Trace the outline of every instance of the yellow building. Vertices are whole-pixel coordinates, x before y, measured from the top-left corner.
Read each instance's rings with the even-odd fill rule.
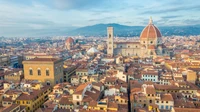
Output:
[[[24,78],[27,80],[37,80],[41,82],[45,85],[45,84],[48,85],[54,86],[56,84],[63,82],[63,61],[61,59],[53,58],[34,58],[29,60],[23,61],[24,71]]]
[[[27,92],[23,92],[16,100],[16,104],[18,104],[22,106],[26,106],[26,111],[29,112],[35,112],[44,102],[48,100],[48,95],[51,91],[51,87],[49,86],[45,86],[37,90],[33,89],[31,91]]]
[[[197,76],[196,72],[189,70],[191,71],[187,71],[187,81],[195,84],[196,80],[197,80]]]

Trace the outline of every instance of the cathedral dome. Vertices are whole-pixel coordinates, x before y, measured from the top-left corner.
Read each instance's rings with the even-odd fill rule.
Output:
[[[149,24],[145,27],[141,33],[140,38],[141,39],[149,38],[150,39],[161,38],[162,36],[159,30],[155,25],[154,27],[153,20],[150,18]]]
[[[70,36],[68,39],[67,37],[66,43],[69,44],[74,43],[74,41]]]

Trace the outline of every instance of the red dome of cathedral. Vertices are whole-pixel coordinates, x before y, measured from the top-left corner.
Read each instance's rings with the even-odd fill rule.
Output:
[[[149,24],[145,27],[141,33],[140,38],[152,38],[153,39],[162,37],[162,36],[159,30],[156,26],[155,27],[151,18],[150,19]]]
[[[70,36],[68,39],[67,37],[66,43],[74,43],[74,41]]]

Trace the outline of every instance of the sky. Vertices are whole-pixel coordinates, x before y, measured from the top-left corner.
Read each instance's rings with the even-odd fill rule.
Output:
[[[152,17],[155,25],[158,26],[170,26],[191,25],[195,25],[200,24],[200,1],[198,0],[193,1],[189,0],[0,0],[0,36],[30,36],[39,35],[43,33],[55,34],[58,32],[62,32],[76,28],[91,25],[102,23],[115,23],[132,26],[143,26],[148,24],[149,18]]]

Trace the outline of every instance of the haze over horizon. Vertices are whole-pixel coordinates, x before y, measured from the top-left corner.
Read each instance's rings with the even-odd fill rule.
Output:
[[[118,0],[42,0],[38,1],[32,0],[0,0],[0,36],[38,36],[42,32],[56,34],[56,32],[60,31],[64,32],[68,30],[80,27],[92,25],[102,23],[114,23],[132,26],[142,26],[147,24],[150,16],[152,16],[156,26],[172,26],[195,25],[200,24],[200,15],[197,14],[200,12],[200,1],[182,0],[183,1],[165,0],[161,1],[157,0],[148,0],[136,1],[128,0],[124,1]]]

